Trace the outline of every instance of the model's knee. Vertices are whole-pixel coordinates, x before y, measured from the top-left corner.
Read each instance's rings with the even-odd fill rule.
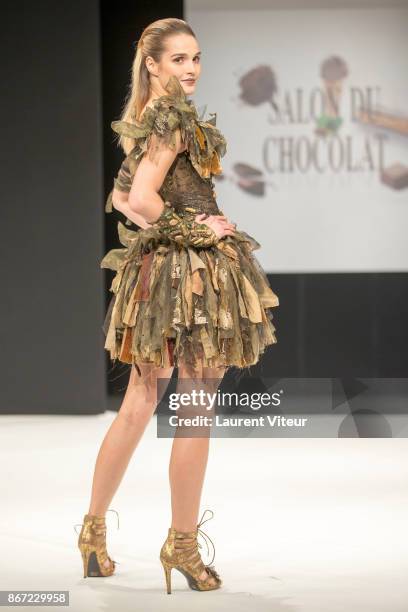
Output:
[[[130,402],[135,405],[147,407],[157,402],[157,396],[156,381],[152,381],[141,380],[136,383],[131,384],[128,391]]]
[[[153,392],[144,385],[134,385],[130,387],[129,386],[127,391],[119,413],[129,427],[140,425],[141,422],[146,422],[154,412],[156,405],[155,398]]]
[[[128,385],[130,393],[138,394],[143,398],[146,403],[150,404],[154,403],[157,404],[163,396],[173,372],[173,368],[163,368],[148,364],[146,365],[139,365],[141,376],[133,366]]]
[[[146,425],[146,424],[150,419],[154,412],[155,406],[153,405],[143,404],[145,405],[130,406],[132,405],[122,406],[118,414],[125,423],[128,430],[133,428],[138,430]]]

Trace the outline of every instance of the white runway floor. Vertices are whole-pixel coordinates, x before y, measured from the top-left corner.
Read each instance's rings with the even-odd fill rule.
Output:
[[[116,413],[111,410],[99,416],[1,416],[1,590],[69,590],[71,612],[183,611],[282,612],[406,612],[408,608],[408,438],[383,439],[212,439],[200,514],[209,507],[215,516],[201,527],[215,543],[216,553],[214,564],[225,584],[219,591],[199,592],[190,590],[184,577],[174,569],[172,573],[173,594],[166,594],[164,575],[158,556],[170,522],[168,463],[172,440],[156,438],[156,416],[151,420],[111,506],[120,513],[119,531],[115,513],[107,512],[108,552],[119,564],[114,576],[107,578],[84,578],[74,525],[81,522],[88,505],[93,468],[100,442]],[[211,561],[201,539],[204,563]]]

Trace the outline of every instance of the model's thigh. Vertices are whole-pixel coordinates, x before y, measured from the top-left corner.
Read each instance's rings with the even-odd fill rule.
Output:
[[[209,384],[211,388],[218,385],[223,378],[226,371],[226,366],[214,367],[207,367],[198,362],[194,368],[191,364],[186,364],[181,362],[178,367],[178,379],[192,379],[195,383],[202,382],[203,385]]]
[[[199,362],[194,367],[191,363],[186,363],[182,360],[180,360],[178,366],[178,380],[182,379],[189,380],[187,379],[197,380],[202,378],[203,370],[203,366]]]
[[[197,413],[197,409],[194,398],[194,394],[203,388],[202,381],[202,366],[199,362],[194,366],[189,363],[185,363],[183,359],[179,359],[178,366],[178,375],[176,388],[176,392],[180,399],[179,405],[177,409],[177,416],[180,418],[189,418],[193,416]]]
[[[136,368],[133,364],[132,366],[126,393],[134,394],[139,392],[143,396],[146,402],[158,405],[161,400],[167,388],[169,380],[171,379],[174,367],[161,368],[153,364],[145,363],[147,364],[139,363],[138,366],[141,374],[140,376]]]
[[[209,367],[203,366],[200,362],[194,369],[191,365],[180,363],[178,368],[179,374],[177,384],[177,392],[181,394],[190,394],[190,401],[181,406],[178,410],[178,416],[189,417],[200,415],[203,416],[213,416],[215,403],[214,396],[223,378],[226,368],[224,367]],[[199,395],[202,390],[204,393]],[[196,395],[193,395],[194,391]]]
[[[226,371],[226,367],[222,366],[218,367],[203,367],[203,378],[210,379],[218,379],[220,383],[223,378]]]
[[[226,367],[221,366],[216,368],[206,367],[203,368],[203,377],[205,381],[206,385],[206,389],[209,394],[211,394],[211,406],[208,410],[208,416],[214,417],[216,408],[218,404],[217,402],[218,400],[217,391],[221,383],[226,370]]]

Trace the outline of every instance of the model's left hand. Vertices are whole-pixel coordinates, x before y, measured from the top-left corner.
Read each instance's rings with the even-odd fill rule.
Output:
[[[207,215],[206,213],[202,213],[195,216],[195,221],[202,224],[204,220],[210,227],[214,222],[219,223],[225,229],[235,231],[237,224],[230,222],[226,216],[222,214],[220,215]]]

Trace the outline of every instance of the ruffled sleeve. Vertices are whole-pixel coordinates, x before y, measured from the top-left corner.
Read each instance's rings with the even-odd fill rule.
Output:
[[[221,174],[222,170],[220,159],[226,152],[226,140],[216,126],[216,114],[212,113],[212,119],[205,121],[200,120],[193,102],[187,99],[183,89],[177,78],[173,75],[169,80],[167,88],[169,94],[158,98],[153,101],[153,106],[146,107],[141,120],[132,122],[114,121],[111,124],[113,131],[134,140],[134,146],[123,162],[117,176],[114,180],[114,186],[121,191],[130,191],[133,177],[141,157],[146,153],[152,161],[157,160],[161,150],[167,147],[176,150],[176,130],[180,129],[181,139],[185,145],[193,166],[202,178],[208,178],[212,175]],[[106,213],[111,211],[111,197],[107,198]]]

